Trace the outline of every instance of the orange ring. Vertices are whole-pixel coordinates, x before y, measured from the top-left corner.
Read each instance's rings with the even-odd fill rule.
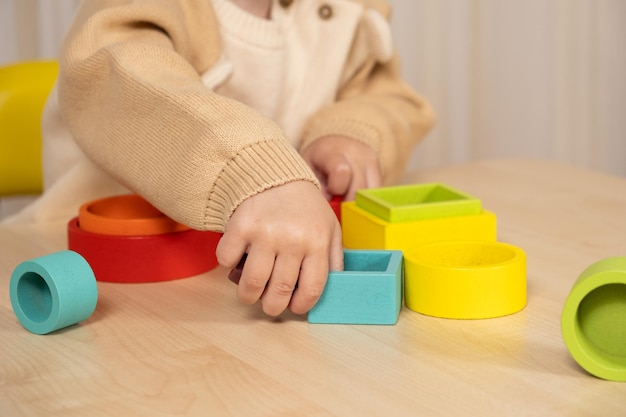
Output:
[[[103,235],[126,236],[145,236],[162,234],[180,231],[189,230],[187,226],[176,222],[162,213],[139,195],[130,194],[100,199],[85,203],[80,207],[78,216],[80,227],[83,231]]]

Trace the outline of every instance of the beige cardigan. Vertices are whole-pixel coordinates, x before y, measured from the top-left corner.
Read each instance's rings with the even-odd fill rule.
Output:
[[[221,231],[232,213],[243,200],[267,188],[297,180],[318,181],[277,125],[247,106],[214,93],[203,85],[200,77],[217,62],[221,55],[220,36],[211,2],[207,0],[162,1],[158,0],[90,0],[83,2],[62,49],[58,96],[62,117],[82,151],[101,169],[129,189],[142,195],[167,215],[196,229]],[[430,106],[401,80],[396,56],[383,65],[373,57],[362,61],[364,32],[357,29],[351,54],[342,77],[344,81],[334,104],[319,110],[306,124],[300,145],[301,151],[319,138],[328,135],[345,135],[362,141],[379,152],[385,184],[391,183],[403,173],[412,149],[431,127],[434,119]],[[390,9],[385,2],[375,0],[356,2],[377,9],[387,17]],[[329,17],[337,20],[328,30],[341,30],[341,15]],[[327,4],[340,6],[348,0],[330,0]]]

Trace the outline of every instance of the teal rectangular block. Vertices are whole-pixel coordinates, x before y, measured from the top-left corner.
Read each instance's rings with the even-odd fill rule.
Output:
[[[395,250],[344,250],[344,271],[330,271],[325,289],[317,304],[309,311],[308,318],[309,323],[326,324],[356,324],[389,325],[396,324],[402,304],[402,288],[403,256],[401,251]]]

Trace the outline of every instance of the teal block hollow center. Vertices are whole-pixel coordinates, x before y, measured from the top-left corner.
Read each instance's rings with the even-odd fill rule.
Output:
[[[443,184],[435,183],[420,184],[357,190],[355,201],[357,206],[388,222],[401,222],[421,220],[433,218],[479,214],[483,206],[479,199]]]
[[[344,254],[344,271],[331,271],[324,291],[318,302],[308,314],[308,323],[327,324],[355,324],[392,325],[397,322],[402,303],[402,290],[403,256],[400,250],[351,250],[345,249]]]

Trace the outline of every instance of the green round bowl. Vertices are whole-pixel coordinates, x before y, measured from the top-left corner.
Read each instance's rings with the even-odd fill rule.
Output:
[[[626,381],[626,256],[603,259],[593,264],[583,271],[574,284],[566,300],[561,317],[561,330],[566,345],[574,360],[589,373],[603,379],[615,381]]]

